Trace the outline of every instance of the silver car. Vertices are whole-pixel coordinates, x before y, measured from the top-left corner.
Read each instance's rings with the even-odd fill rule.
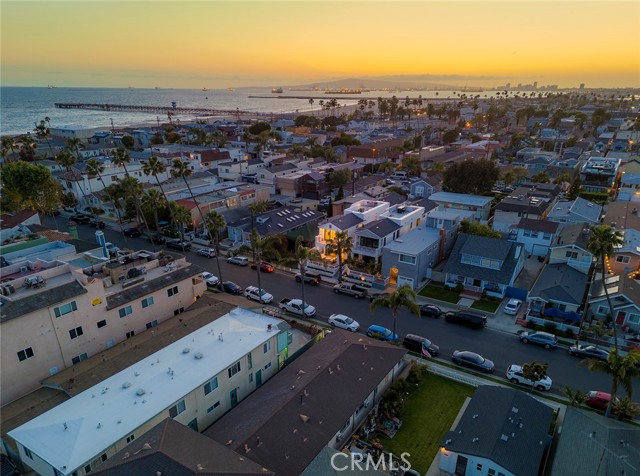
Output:
[[[345,315],[341,314],[333,314],[329,317],[328,321],[331,326],[340,328],[348,330],[353,332],[357,332],[359,328],[359,323],[351,318]]]

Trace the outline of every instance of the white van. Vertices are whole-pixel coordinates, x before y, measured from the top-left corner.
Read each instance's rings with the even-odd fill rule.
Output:
[[[407,171],[396,171],[389,177],[393,180],[406,180],[408,175]]]

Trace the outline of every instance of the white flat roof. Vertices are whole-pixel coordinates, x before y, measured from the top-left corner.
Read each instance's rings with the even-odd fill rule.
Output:
[[[117,441],[129,435],[146,422],[181,399],[254,349],[266,342],[277,332],[281,320],[241,308],[237,308],[164,348],[15,429],[8,433],[11,437],[66,475],[103,452]],[[272,324],[274,331],[267,331],[267,324]]]
[[[448,192],[437,192],[430,195],[428,198],[435,202],[446,202],[474,206],[479,206],[481,207],[486,205],[492,201],[493,197],[480,196],[476,195],[464,194]]]
[[[416,228],[408,233],[399,237],[398,239],[387,244],[384,248],[390,251],[404,253],[411,255],[416,255],[422,252],[422,251],[440,240],[440,234],[439,230],[432,228]]]

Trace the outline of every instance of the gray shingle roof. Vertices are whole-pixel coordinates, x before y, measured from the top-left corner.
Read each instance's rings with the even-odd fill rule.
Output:
[[[12,300],[0,297],[1,306],[0,307],[0,322],[4,322],[11,319],[34,312],[38,310],[52,306],[88,292],[78,281],[75,280],[55,287],[44,286],[40,292],[31,295],[27,298]]]
[[[570,304],[580,305],[588,279],[587,275],[563,263],[556,264],[547,264],[542,270],[529,294],[529,298],[540,298],[547,302],[552,301],[558,301]]]
[[[373,340],[361,335],[339,330],[331,333],[282,370],[203,433],[224,445],[231,439],[230,447],[280,476],[298,476],[307,467],[397,363],[403,358],[406,350]],[[310,417],[306,424],[300,415]],[[245,453],[245,443],[251,451]]]
[[[554,222],[543,220],[539,220],[527,218],[521,218],[520,222],[518,223],[517,228],[520,229],[535,231],[540,231],[544,233],[550,233],[552,234],[556,232],[559,226],[558,222]]]
[[[355,215],[350,213],[349,214],[333,217],[327,221],[327,222],[341,230],[346,230],[362,222],[363,220]]]
[[[510,282],[518,262],[515,256],[517,251],[522,245],[504,240],[460,233],[452,250],[443,271],[447,273],[485,280],[502,284],[506,284]],[[467,254],[492,259],[502,260],[503,264],[500,270],[485,268],[460,262],[463,254]]]
[[[387,218],[371,222],[366,225],[358,230],[358,232],[362,231],[367,230],[379,237],[384,238],[398,229],[401,226]]]
[[[548,431],[550,427],[553,412],[551,408],[518,390],[487,385],[478,387],[468,406],[454,430],[447,432],[441,443],[449,451],[488,458],[518,476],[537,476],[540,464],[549,439]]]

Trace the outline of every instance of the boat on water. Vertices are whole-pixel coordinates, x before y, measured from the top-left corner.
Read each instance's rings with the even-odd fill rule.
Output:
[[[283,88],[279,87],[277,88],[272,88],[271,92],[274,93],[283,93]]]
[[[230,87],[226,89],[228,90],[226,91],[231,92],[235,92],[235,88],[231,87]]]
[[[206,91],[210,90],[209,89],[205,87],[206,88],[202,88],[202,91],[206,92]]]
[[[50,89],[54,89],[57,87],[53,85],[48,85],[47,88]]]

